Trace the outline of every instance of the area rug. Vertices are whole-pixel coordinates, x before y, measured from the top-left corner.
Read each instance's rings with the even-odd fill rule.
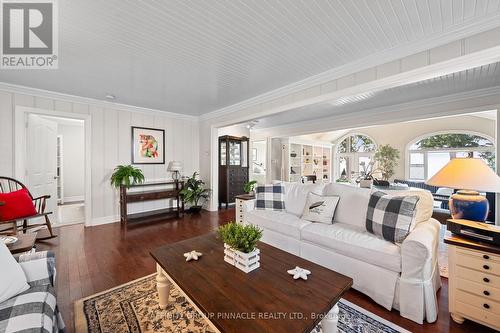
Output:
[[[182,332],[203,333],[211,333],[216,331],[206,318],[193,307],[180,291],[173,286],[170,290],[170,305],[165,311],[158,308],[155,274],[153,274],[88,297],[75,302],[75,333],[146,333],[153,332],[178,333]],[[339,303],[340,310],[338,327],[340,332],[349,333],[358,332],[383,333],[410,332],[352,303],[342,299]],[[321,333],[321,326],[319,325],[310,333]]]

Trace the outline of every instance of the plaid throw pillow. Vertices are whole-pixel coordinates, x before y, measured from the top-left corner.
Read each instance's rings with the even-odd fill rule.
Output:
[[[393,243],[402,243],[414,226],[416,210],[416,205],[419,200],[419,196],[392,196],[380,191],[372,193],[369,201],[366,222],[366,227],[367,231],[383,238],[384,239]]]
[[[281,184],[275,184],[271,185],[261,185],[256,187],[256,203],[255,208],[261,210],[268,210],[281,211],[285,210],[284,195],[284,186]]]

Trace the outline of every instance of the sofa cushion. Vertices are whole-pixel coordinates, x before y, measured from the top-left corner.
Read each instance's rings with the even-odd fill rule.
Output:
[[[371,194],[366,220],[366,227],[367,231],[376,235],[388,241],[395,243],[402,243],[415,226],[415,222],[416,206],[419,200],[419,196],[408,196],[390,195],[380,191],[377,191]]]
[[[285,212],[262,210],[253,210],[245,213],[245,222],[286,235],[300,240],[300,230],[305,226],[312,223],[311,222],[302,220],[296,216]]]
[[[4,205],[0,206],[0,221],[9,221],[18,219],[23,217],[32,216],[37,214],[33,201],[27,189],[23,188],[23,189],[8,193],[0,193],[0,201],[4,203]]]
[[[364,226],[360,227],[338,222],[330,225],[317,223],[312,223],[302,228],[302,240],[332,250],[337,253],[374,265],[396,272],[401,272],[401,255],[399,246],[387,241],[367,232]]]
[[[258,210],[266,210],[283,211],[285,210],[284,193],[284,186],[281,184],[274,184],[270,185],[261,185],[257,186],[255,190],[256,194],[256,199],[255,208]]]
[[[308,193],[313,192],[321,195],[323,190],[324,184],[307,184],[287,182],[283,182],[285,189],[285,211],[298,217],[302,216],[305,205],[307,198]]]
[[[337,204],[338,204],[339,198],[338,196],[322,196],[312,192],[308,194],[308,195],[305,207],[303,212],[302,219],[307,221],[331,224],[333,223],[333,218]]]
[[[400,196],[418,196],[419,198],[416,208],[415,223],[416,224],[427,221],[432,217],[433,211],[434,200],[431,192],[427,190],[421,189],[395,190],[386,190],[382,190],[388,194]]]
[[[19,264],[14,258],[5,244],[0,240],[0,265],[1,269],[0,278],[0,303],[5,301],[28,289],[29,287],[25,274]]]
[[[329,196],[341,196],[335,212],[334,221],[361,227],[365,230],[366,215],[371,191],[370,189],[362,188],[347,184],[331,183],[326,185],[322,194]]]
[[[51,285],[41,285],[33,287],[18,295],[0,304],[0,331],[5,332],[57,332],[54,328],[58,328],[55,322],[57,313],[56,310],[56,297],[54,289]]]

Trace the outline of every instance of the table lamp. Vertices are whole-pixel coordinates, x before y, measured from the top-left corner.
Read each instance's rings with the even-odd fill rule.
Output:
[[[172,178],[173,180],[178,181],[180,178],[180,171],[181,171],[183,167],[182,162],[178,161],[170,161],[167,170],[168,171],[172,172]]]
[[[484,222],[488,216],[489,208],[489,203],[485,196],[480,195],[478,191],[485,192],[500,192],[500,178],[482,159],[476,158],[455,158],[450,161],[432,177],[425,183],[430,185],[455,189],[461,189],[451,196],[449,202],[450,211],[453,219],[463,219]]]

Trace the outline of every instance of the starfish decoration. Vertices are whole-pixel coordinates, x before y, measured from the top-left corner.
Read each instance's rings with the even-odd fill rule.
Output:
[[[308,278],[307,276],[312,273],[310,271],[297,266],[293,269],[286,272],[289,274],[294,276],[292,277],[296,280],[300,278],[304,280],[307,280]]]
[[[198,260],[198,258],[202,256],[202,253],[198,252],[194,250],[186,253],[184,253],[184,257],[186,257],[186,260],[187,262],[193,260]]]

